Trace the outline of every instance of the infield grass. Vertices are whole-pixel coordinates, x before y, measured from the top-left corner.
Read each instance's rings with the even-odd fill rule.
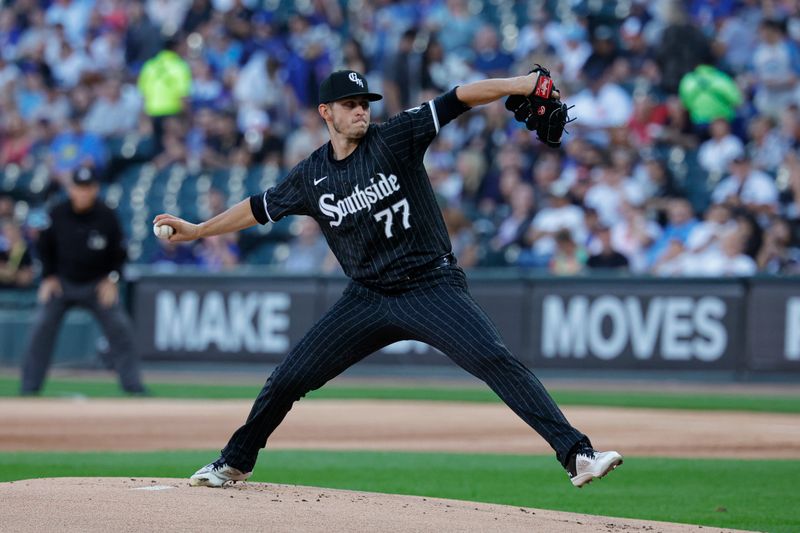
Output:
[[[750,411],[759,412],[800,413],[800,395],[766,395],[704,394],[684,392],[636,391],[587,391],[551,389],[551,394],[560,405],[583,405],[612,407]],[[500,402],[499,398],[488,388],[412,387],[354,386],[341,386],[333,384],[308,394],[308,399],[345,399],[412,400],[475,402]],[[204,399],[255,399],[261,385],[222,385],[152,382],[148,386],[153,396],[161,398]],[[114,380],[76,379],[53,379],[48,381],[43,392],[43,396],[50,397],[84,396],[89,397],[119,397],[124,396]],[[20,382],[15,378],[0,376],[0,397],[17,396]]]
[[[623,466],[607,477],[579,490],[572,487],[563,471],[551,456],[367,452],[291,451],[274,450],[263,453],[252,481],[281,483],[456,499],[614,516],[786,533],[800,530],[800,497],[796,490],[796,479],[800,477],[800,461],[774,460],[713,460],[628,457]],[[0,481],[44,477],[85,476],[186,478],[200,466],[218,457],[216,450],[130,453],[0,453]]]

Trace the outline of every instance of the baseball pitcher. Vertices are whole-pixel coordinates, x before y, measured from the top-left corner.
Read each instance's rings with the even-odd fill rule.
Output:
[[[423,162],[423,154],[441,128],[471,108],[507,97],[506,107],[544,142],[557,148],[568,116],[548,72],[540,68],[525,76],[477,81],[456,88],[380,124],[370,123],[370,103],[383,97],[370,91],[365,77],[354,71],[335,71],[320,84],[318,110],[329,131],[331,140],[302,161],[278,185],[243,201],[206,222],[197,225],[164,213],[155,218],[156,233],[173,241],[187,241],[277,221],[288,215],[308,215],[319,223],[329,245],[351,281],[340,299],[309,331],[268,378],[245,423],[235,432],[217,460],[191,475],[191,484],[216,487],[250,477],[259,452],[294,404],[308,392],[317,389],[366,356],[396,341],[411,339],[429,343],[474,376],[484,381],[511,409],[550,444],[574,485],[579,487],[607,473],[623,462],[620,453],[594,451],[588,437],[571,425],[535,375],[508,351],[491,320],[471,297],[464,274],[451,251],[451,244]]]

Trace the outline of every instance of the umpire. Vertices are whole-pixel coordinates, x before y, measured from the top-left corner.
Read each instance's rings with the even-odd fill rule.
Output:
[[[103,203],[98,201],[99,185],[96,175],[88,168],[80,168],[74,175],[68,190],[69,200],[55,206],[50,213],[51,225],[40,235],[39,250],[42,263],[42,280],[38,293],[40,306],[32,328],[22,366],[21,395],[34,395],[39,393],[52,358],[52,353],[62,319],[69,309],[76,306],[88,309],[97,319],[110,343],[115,368],[118,373],[122,389],[129,394],[143,394],[145,390],[142,385],[138,360],[135,350],[132,323],[119,303],[119,273],[127,255],[119,222],[113,211]]]

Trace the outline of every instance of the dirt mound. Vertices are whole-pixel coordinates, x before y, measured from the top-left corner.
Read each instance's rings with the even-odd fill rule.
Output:
[[[60,531],[64,532],[203,531],[298,531],[327,533],[369,531],[391,531],[401,533],[429,531],[473,532],[500,531],[506,532],[555,531],[566,533],[603,531],[683,532],[709,530],[698,526],[605,517],[440,499],[259,483],[244,483],[221,489],[191,488],[186,480],[143,478],[59,478],[27,480],[0,484],[0,522],[5,530],[19,532]]]

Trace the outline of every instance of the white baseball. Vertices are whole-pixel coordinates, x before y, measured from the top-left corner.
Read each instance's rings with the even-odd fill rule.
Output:
[[[175,231],[173,227],[166,224],[154,224],[153,231],[156,236],[161,239],[166,239],[173,235]]]

